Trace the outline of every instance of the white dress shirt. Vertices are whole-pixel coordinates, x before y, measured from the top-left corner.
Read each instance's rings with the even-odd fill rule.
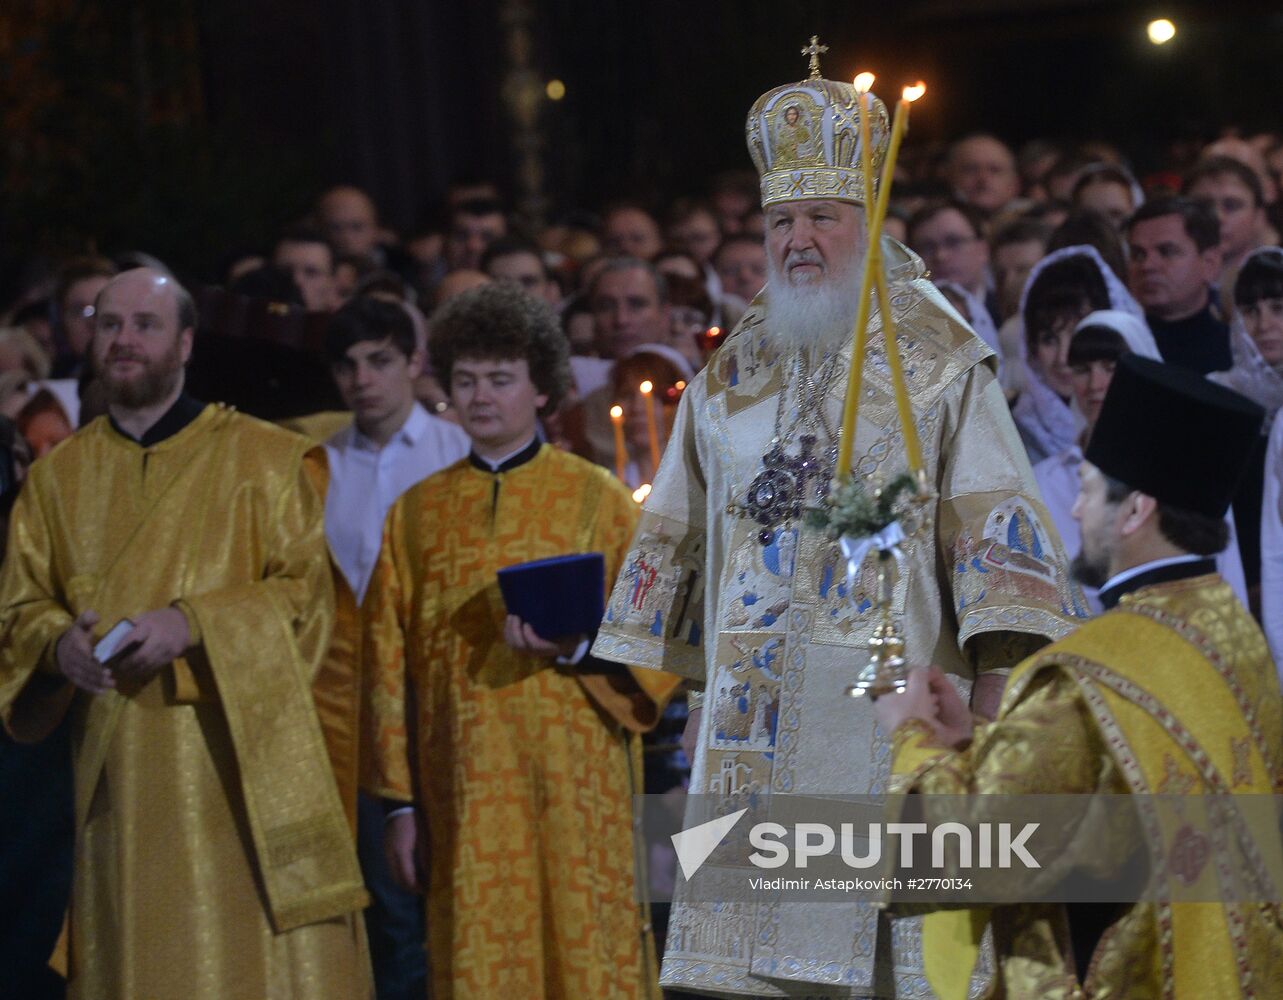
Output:
[[[1184,554],[1176,556],[1165,557],[1140,564],[1121,571],[1110,578],[1101,589],[1109,590],[1139,575],[1164,567],[1204,561],[1210,557],[1194,554]]]
[[[470,439],[456,424],[431,416],[416,402],[401,429],[380,449],[353,425],[335,434],[325,445],[330,475],[325,511],[325,527],[331,553],[360,604],[380,551],[384,521],[391,506],[402,493],[431,474],[467,456],[470,449]]]

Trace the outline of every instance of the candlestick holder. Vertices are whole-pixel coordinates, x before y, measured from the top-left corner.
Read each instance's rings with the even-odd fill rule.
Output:
[[[835,490],[824,507],[808,511],[808,523],[827,532],[838,541],[847,568],[847,596],[854,608],[860,602],[859,580],[863,564],[871,550],[878,554],[874,604],[877,622],[867,643],[868,659],[854,680],[843,692],[849,697],[875,699],[883,694],[904,691],[910,666],[905,654],[906,638],[894,612],[894,588],[902,569],[903,547],[910,539],[929,539],[935,498],[921,469],[913,475],[903,474],[869,495],[853,476]]]

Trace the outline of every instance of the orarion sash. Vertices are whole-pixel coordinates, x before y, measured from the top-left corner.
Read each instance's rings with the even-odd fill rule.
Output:
[[[270,587],[252,584],[186,599],[198,622],[236,754],[245,806],[274,925],[278,932],[362,909],[368,901],[299,652],[291,629],[288,609]],[[244,669],[246,663],[274,664],[276,669]]]

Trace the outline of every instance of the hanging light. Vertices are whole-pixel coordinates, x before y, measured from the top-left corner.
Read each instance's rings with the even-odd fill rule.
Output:
[[[1149,41],[1156,46],[1165,44],[1171,41],[1176,35],[1176,26],[1170,19],[1160,18],[1148,22],[1146,30]]]

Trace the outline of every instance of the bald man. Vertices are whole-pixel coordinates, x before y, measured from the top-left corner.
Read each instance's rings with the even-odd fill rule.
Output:
[[[184,392],[184,366],[190,356],[197,316],[190,296],[171,276],[140,268],[111,279],[97,298],[90,355],[107,391],[108,411],[34,465],[12,514],[6,560],[0,575],[0,714],[15,739],[39,741],[70,711],[74,750],[76,841],[71,910],[69,997],[292,998],[369,997],[357,913],[367,900],[309,690],[332,626],[333,598],[320,503],[302,466],[308,440],[218,405],[202,405]]]
[[[663,246],[661,230],[654,217],[638,206],[625,203],[608,208],[603,221],[602,236],[605,249],[609,254],[635,257],[642,260],[652,260],[658,255]]]
[[[950,147],[945,167],[948,182],[951,186],[957,199],[972,206],[987,217],[998,212],[1020,194],[1020,180],[1015,156],[1007,145],[992,135],[976,134],[961,138]]]
[[[339,255],[350,255],[374,260],[378,258],[379,227],[377,209],[368,194],[359,188],[348,186],[337,186],[323,194],[317,204],[316,214],[322,229]]]

